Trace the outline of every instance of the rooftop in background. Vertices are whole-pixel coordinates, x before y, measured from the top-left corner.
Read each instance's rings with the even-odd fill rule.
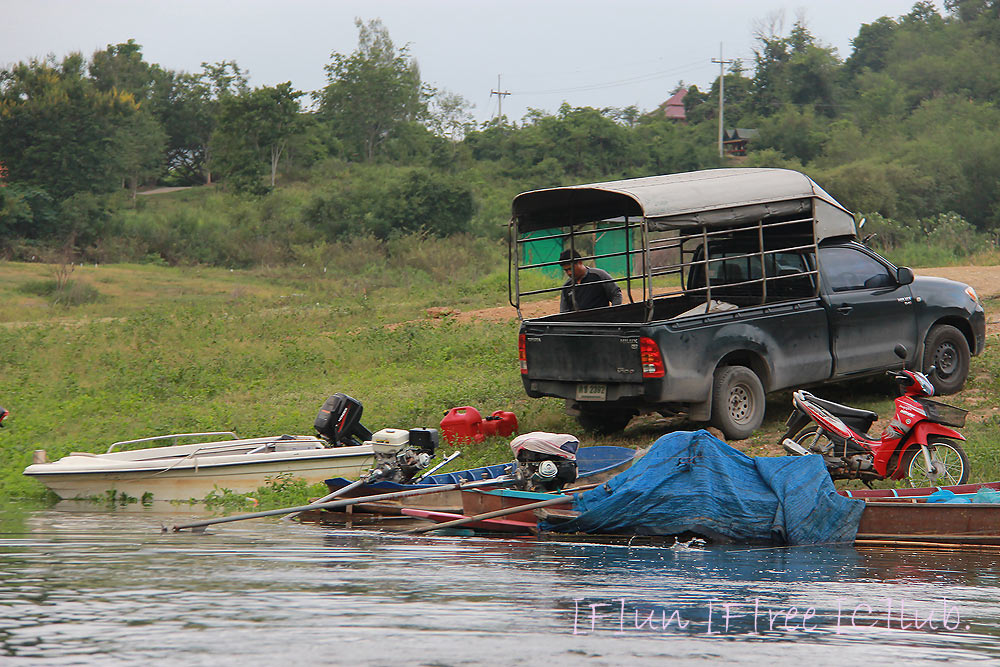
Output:
[[[682,121],[686,121],[686,114],[684,104],[684,99],[688,93],[687,89],[681,89],[662,104],[660,108],[666,118]]]

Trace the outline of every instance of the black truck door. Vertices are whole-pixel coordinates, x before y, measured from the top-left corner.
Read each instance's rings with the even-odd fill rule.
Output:
[[[895,344],[902,343],[912,352],[916,343],[916,320],[914,303],[909,286],[898,284],[894,270],[874,256],[854,247],[826,247],[819,250],[824,292],[829,308],[835,375],[843,375],[897,366],[901,363],[893,352]]]

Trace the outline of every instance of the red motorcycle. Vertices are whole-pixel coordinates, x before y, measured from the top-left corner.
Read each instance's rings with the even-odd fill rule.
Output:
[[[786,423],[788,428],[780,443],[792,455],[818,454],[823,456],[832,479],[859,479],[868,484],[875,480],[908,478],[911,486],[939,486],[965,484],[969,476],[969,461],[960,443],[966,439],[950,426],[964,427],[967,411],[929,399],[935,389],[925,374],[915,371],[901,370],[887,372],[900,386],[903,394],[895,399],[895,415],[877,440],[868,436],[867,431],[878,418],[876,413],[822,400],[803,390],[793,392],[793,411]],[[905,358],[905,348],[897,354]]]
[[[1,406],[0,407],[0,428],[4,427],[3,426],[3,420],[8,416],[9,412]]]

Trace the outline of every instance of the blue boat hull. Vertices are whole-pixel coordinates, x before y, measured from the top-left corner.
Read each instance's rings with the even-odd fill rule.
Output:
[[[386,481],[363,485],[355,490],[357,495],[366,495],[362,491],[370,490],[374,493],[382,493],[486,479],[490,479],[502,476],[507,468],[511,467],[511,463],[505,463],[447,473],[441,473],[429,476],[419,484],[400,484]],[[610,446],[581,447],[577,452],[578,480],[583,480],[616,470],[629,464],[635,456],[635,450],[626,447]],[[324,480],[331,492],[335,491],[349,484],[350,480],[340,477]]]

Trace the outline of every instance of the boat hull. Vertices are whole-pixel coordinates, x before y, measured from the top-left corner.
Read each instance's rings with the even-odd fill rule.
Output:
[[[856,538],[857,543],[917,542],[922,543],[1000,545],[1000,504],[960,504],[913,502],[886,502],[868,501],[860,521]]]
[[[255,454],[248,453],[216,454],[209,456],[183,455],[171,458],[159,447],[159,457],[142,459],[132,452],[115,455],[72,454],[53,463],[35,464],[27,468],[24,474],[41,482],[62,499],[88,499],[112,494],[129,496],[137,499],[176,500],[202,499],[214,491],[224,489],[237,493],[249,493],[266,484],[268,479],[280,475],[287,475],[294,479],[302,479],[308,484],[320,483],[332,475],[358,477],[372,466],[374,459],[370,445],[327,449],[316,448]]]

